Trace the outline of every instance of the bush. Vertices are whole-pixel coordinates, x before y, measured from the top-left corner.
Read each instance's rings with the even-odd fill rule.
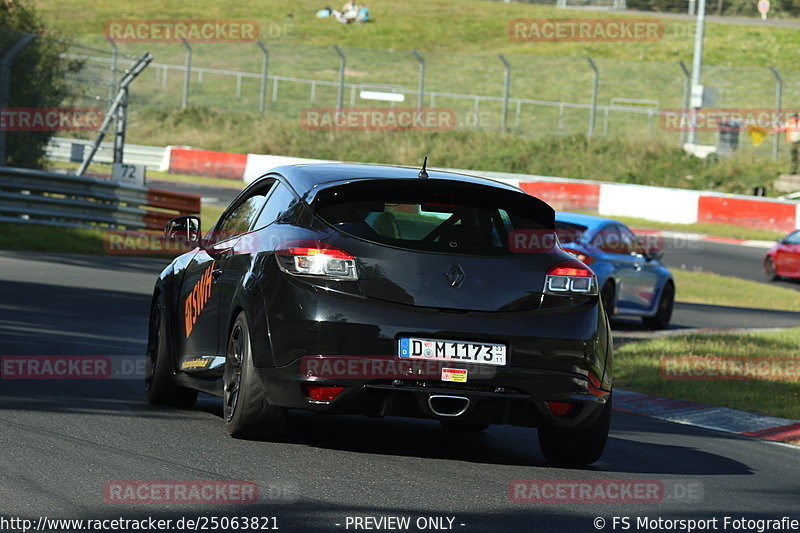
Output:
[[[5,54],[25,33],[38,35],[14,58],[11,68],[8,107],[43,108],[64,105],[71,96],[66,76],[82,69],[82,62],[62,59],[59,55],[67,50],[68,44],[58,33],[45,28],[40,16],[28,0],[0,1],[0,54]],[[14,131],[6,133],[6,147],[5,164],[9,166],[40,168],[43,163],[44,150],[53,132]]]

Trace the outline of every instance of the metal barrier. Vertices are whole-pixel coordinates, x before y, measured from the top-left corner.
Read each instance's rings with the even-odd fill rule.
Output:
[[[0,169],[0,222],[26,223],[78,227],[145,229],[161,229],[168,220],[176,216],[186,214],[196,214],[200,212],[200,195],[181,193],[152,188],[122,185],[101,179],[79,177],[36,170],[4,167]]]
[[[70,162],[81,163],[84,157],[84,151],[92,146],[92,140],[73,139],[58,137],[52,137],[46,148],[46,158],[50,161]],[[126,142],[123,163],[133,165],[143,165],[152,170],[157,170],[162,167],[166,148],[130,144]],[[113,142],[102,142],[94,159],[94,163],[105,163],[109,164],[113,162]]]

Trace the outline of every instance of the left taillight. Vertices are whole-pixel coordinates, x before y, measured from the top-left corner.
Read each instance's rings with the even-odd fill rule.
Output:
[[[283,271],[293,275],[314,277],[335,280],[352,281],[358,279],[354,256],[343,250],[319,241],[307,240],[296,240],[283,243],[275,249],[278,265]]]
[[[585,265],[576,261],[567,261],[553,267],[547,272],[545,280],[545,293],[563,295],[597,295],[597,285],[594,273]]]

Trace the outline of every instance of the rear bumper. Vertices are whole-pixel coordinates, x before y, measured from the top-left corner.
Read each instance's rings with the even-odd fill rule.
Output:
[[[283,367],[256,369],[268,393],[270,404],[286,407],[335,414],[355,414],[373,416],[396,416],[433,419],[466,420],[495,424],[526,426],[554,425],[561,427],[575,427],[593,423],[611,393],[594,387],[586,376],[565,374],[508,367],[497,368],[494,375],[459,383],[409,377],[402,379],[370,379],[312,375],[303,359]],[[307,386],[339,386],[344,388],[334,400],[327,402],[310,400],[307,390]],[[567,402],[575,406],[567,417],[555,417],[546,405],[548,401]],[[466,399],[461,403],[437,405],[437,396],[454,397]],[[313,356],[316,363],[341,360],[340,356]],[[463,404],[464,410],[457,416],[449,416],[460,411]],[[387,358],[374,358],[382,362]]]
[[[611,387],[611,338],[607,320],[597,297],[585,299],[572,305],[511,312],[456,312],[399,304],[321,289],[292,278],[284,277],[264,294],[265,327],[253,335],[267,334],[253,344],[254,363],[273,405],[333,413],[440,418],[427,403],[432,394],[454,395],[467,398],[470,405],[461,417],[493,423],[532,426],[549,423],[567,427],[590,423],[603,405]],[[397,356],[400,337],[499,343],[507,345],[507,366],[473,365],[449,362],[444,366],[468,370],[467,383],[442,381],[440,373],[422,372],[393,374],[338,372],[318,373],[308,367],[309,360],[321,363],[350,358],[394,365],[408,361]],[[310,385],[346,387],[334,401],[322,403],[309,400],[306,387]],[[547,407],[547,401],[570,402],[577,406],[569,417],[554,417]]]

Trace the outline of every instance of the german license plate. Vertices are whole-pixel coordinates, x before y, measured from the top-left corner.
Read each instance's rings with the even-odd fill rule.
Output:
[[[398,348],[398,354],[400,358],[465,362],[466,363],[502,366],[506,365],[506,358],[507,350],[504,344],[470,342],[450,340],[440,340],[404,337],[399,339]]]

